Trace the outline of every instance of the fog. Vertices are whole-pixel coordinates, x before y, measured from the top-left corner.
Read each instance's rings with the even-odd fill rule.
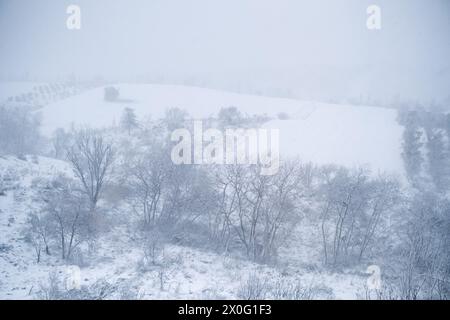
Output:
[[[207,305],[209,300],[265,300],[259,307],[271,307],[271,300],[450,300],[450,0],[323,0],[0,0],[0,300],[199,300],[205,307],[190,309],[188,304],[164,304],[166,314],[212,316],[220,311]],[[258,315],[255,304],[230,303],[220,303],[236,311],[222,314]]]
[[[450,75],[450,4],[447,0],[425,1],[375,1],[347,0],[343,1],[249,0],[210,1],[206,0],[176,1],[159,0],[145,1],[138,0],[50,1],[0,0],[0,77],[5,80],[18,79],[49,81],[63,78],[71,74],[82,80],[97,77],[113,81],[139,81],[189,84],[207,87],[218,87],[234,91],[248,91],[305,98],[341,100],[359,96],[367,96],[384,101],[394,99],[448,102]],[[368,30],[366,26],[367,15],[366,10],[371,3],[381,7],[382,30]],[[66,26],[68,4],[78,4],[81,9],[81,30],[68,30]]]

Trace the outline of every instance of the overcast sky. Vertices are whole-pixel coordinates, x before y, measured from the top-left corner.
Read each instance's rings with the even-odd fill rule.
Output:
[[[70,1],[38,0],[0,0],[0,72],[2,76],[25,74],[45,78],[59,76],[73,72],[80,76],[128,77],[149,72],[171,73],[179,75],[204,74],[244,75],[250,72],[273,73],[274,77],[284,74],[286,78],[303,72],[315,74],[330,87],[355,80],[354,75],[360,73],[361,86],[396,86],[403,95],[419,90],[425,95],[446,95],[450,70],[450,1],[444,0],[224,0],[76,0]],[[366,7],[371,4],[378,4],[382,11],[382,30],[372,32],[366,28]],[[66,9],[69,4],[78,4],[81,8],[82,29],[77,32],[66,29]],[[387,83],[380,83],[382,78],[390,79]],[[331,80],[324,79],[328,73]]]

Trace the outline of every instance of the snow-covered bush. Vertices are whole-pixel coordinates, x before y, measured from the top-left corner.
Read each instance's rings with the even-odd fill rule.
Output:
[[[143,292],[141,292],[137,286],[133,286],[131,282],[126,282],[126,283],[118,288],[118,299],[123,300],[142,300],[143,298]]]
[[[39,177],[32,178],[30,187],[37,190],[39,190],[40,192],[44,192],[45,190],[49,190],[53,189],[52,182],[52,180],[47,177],[37,176]]]
[[[266,276],[260,276],[255,273],[251,273],[245,281],[241,282],[240,286],[238,289],[237,294],[238,298],[248,300],[260,300],[264,299],[285,300],[310,300],[318,298],[332,298],[333,294],[330,288],[316,285],[304,285],[299,281],[294,279],[281,277],[282,278],[270,278]]]
[[[0,253],[5,253],[10,251],[14,248],[13,247],[12,245],[8,245],[6,244],[0,243]]]
[[[79,289],[73,288],[67,288],[65,279],[61,279],[55,271],[49,274],[47,282],[40,284],[37,294],[37,298],[41,300],[104,300],[111,296],[116,292],[117,286],[111,284],[105,280],[101,279],[90,285],[82,285]]]
[[[222,108],[219,112],[218,116],[219,126],[223,128],[228,127],[237,127],[242,126],[243,122],[244,122],[244,118],[240,112],[237,108],[232,106],[233,107]]]
[[[7,190],[14,189],[18,188],[19,182],[19,176],[18,171],[12,168],[5,168],[7,169],[0,170],[0,196],[4,196]]]
[[[188,113],[184,110],[179,108],[170,108],[165,111],[164,119],[163,117],[162,121],[169,132],[181,128],[185,126],[185,123],[188,117]]]
[[[290,118],[289,114],[288,114],[284,112],[281,112],[277,114],[277,118],[280,120],[289,120]]]
[[[54,131],[54,132],[51,139],[51,143],[53,150],[53,157],[57,158],[58,159],[63,159],[65,160],[70,147],[73,142],[73,138],[74,138],[71,132],[66,132],[63,128],[59,128]]]
[[[146,272],[152,270],[157,266],[165,264],[164,250],[165,244],[163,240],[163,235],[156,231],[152,232],[148,232],[145,236],[143,246],[143,254],[137,265],[138,270],[142,272]]]
[[[40,118],[39,114],[31,112],[30,108],[22,107],[16,107],[0,106],[0,155],[11,155],[22,156],[35,153],[38,149],[41,138],[39,132],[40,122]]]
[[[36,255],[36,262],[40,264],[41,258],[41,254],[43,250],[47,255],[51,254],[50,250],[51,232],[52,234],[51,225],[52,225],[50,216],[45,214],[31,213],[28,218],[27,225],[24,231],[25,240],[32,245],[35,251]]]
[[[245,300],[263,300],[267,298],[270,293],[270,284],[267,278],[264,278],[252,273],[248,278],[241,283],[238,289],[237,294],[237,298]]]
[[[106,87],[104,90],[104,100],[107,101],[111,101],[109,102],[116,101],[119,97],[119,91],[117,88],[113,87]]]
[[[280,300],[310,300],[315,298],[315,291],[313,286],[305,286],[301,285],[301,283],[286,279],[278,279],[272,286],[270,291],[271,299]]]
[[[2,173],[0,171],[0,196],[4,196],[5,194],[5,182],[4,182]]]

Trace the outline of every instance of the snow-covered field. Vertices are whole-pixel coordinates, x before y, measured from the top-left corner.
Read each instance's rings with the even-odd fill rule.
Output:
[[[160,118],[168,108],[178,107],[187,111],[192,118],[199,119],[215,116],[222,107],[236,106],[244,115],[261,115],[265,114],[274,119],[265,124],[266,127],[280,130],[280,147],[281,157],[297,156],[306,161],[311,161],[318,164],[327,164],[331,163],[350,167],[367,165],[375,172],[381,171],[402,176],[403,168],[400,152],[402,128],[396,121],[396,111],[391,109],[330,104],[238,94],[202,88],[166,85],[123,84],[115,86],[120,90],[120,100],[112,103],[103,100],[103,88],[94,89],[74,97],[51,104],[42,109],[43,119],[43,132],[49,136],[57,127],[68,128],[73,124],[97,127],[106,127],[119,123],[122,111],[126,107],[132,107],[141,119],[149,116],[154,119]],[[287,113],[289,120],[277,120],[278,113]]]

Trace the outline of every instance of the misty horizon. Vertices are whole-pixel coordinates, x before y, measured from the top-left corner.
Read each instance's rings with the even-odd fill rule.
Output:
[[[225,3],[213,4],[201,0],[182,3],[175,1],[74,1],[81,7],[81,30],[67,30],[66,25],[68,1],[55,2],[0,1],[0,33],[2,56],[0,63],[0,80],[58,81],[72,77],[82,81],[98,79],[114,82],[141,82],[183,84],[237,91],[310,99],[341,100],[362,96],[383,101],[398,99],[416,100],[425,103],[433,102],[448,103],[449,95],[447,88],[450,81],[450,4],[444,0],[427,3],[420,1],[376,1],[382,11],[382,30],[368,30],[366,26],[368,1],[346,1],[338,3],[302,1],[229,1]]]

